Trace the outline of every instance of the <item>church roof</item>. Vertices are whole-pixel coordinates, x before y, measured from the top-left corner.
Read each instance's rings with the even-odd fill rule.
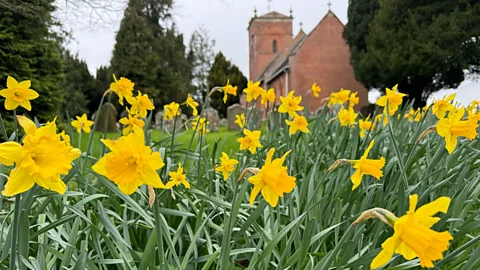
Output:
[[[300,31],[290,44],[286,46],[286,48],[279,52],[277,54],[266,67],[263,72],[259,75],[259,79],[258,77],[256,81],[264,79],[265,75],[271,76],[275,73],[288,62],[288,58],[291,54],[305,38],[307,36],[305,32],[301,29]]]
[[[262,20],[291,20],[294,18],[291,16],[287,16],[282,14],[275,11],[272,11],[268,13],[261,16],[257,16],[255,10],[255,16],[249,21],[249,25],[248,28],[250,28],[250,27],[253,22],[254,21],[259,19]]]
[[[343,25],[343,24],[333,12],[330,9],[327,13],[312,31],[307,35],[302,29],[287,47],[282,51],[278,52],[276,56],[272,60],[266,67],[256,80],[257,81],[262,81],[266,80],[268,82],[275,78],[284,68],[288,66],[289,56],[295,54],[301,47],[305,41],[327,18],[333,17],[337,20]]]
[[[272,11],[268,13],[257,18],[291,18],[287,16],[279,13],[275,11]]]

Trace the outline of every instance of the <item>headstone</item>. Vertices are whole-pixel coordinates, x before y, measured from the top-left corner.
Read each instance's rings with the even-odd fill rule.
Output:
[[[173,118],[172,120],[168,120],[164,119],[164,110],[161,110],[155,114],[155,129],[161,129],[162,127],[162,122],[163,124],[163,129],[167,130],[168,132],[172,132],[173,130],[174,122]],[[176,130],[183,129],[185,128],[184,124],[188,121],[188,117],[184,114],[181,113],[180,116],[177,116],[175,127]]]
[[[210,107],[210,108],[205,109],[204,116],[208,120],[209,124],[208,125],[208,129],[212,132],[217,131],[218,127],[220,124],[220,119],[218,111],[215,109]]]
[[[155,126],[154,124],[155,129],[160,129],[161,127],[161,125],[164,119],[163,120],[164,115],[164,111],[162,110],[160,111],[159,111],[155,114],[154,118],[155,122]]]
[[[100,110],[98,117],[99,117],[95,131],[99,131],[104,132],[105,130],[105,125],[107,125],[106,131],[109,132],[116,132],[117,130],[116,124],[117,122],[117,111],[114,105],[108,102],[104,103],[106,104],[103,104]],[[107,120],[108,118],[108,122],[107,124]]]
[[[228,120],[226,118],[222,118],[220,121],[220,126],[223,127],[227,127],[228,125]]]
[[[234,104],[228,107],[227,112],[227,117],[228,125],[227,125],[229,130],[240,130],[240,127],[235,123],[236,117],[237,114],[241,114],[245,112],[245,108],[241,106],[241,105],[237,103],[238,104]]]

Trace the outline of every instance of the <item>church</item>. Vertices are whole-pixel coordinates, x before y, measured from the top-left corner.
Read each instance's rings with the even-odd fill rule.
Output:
[[[274,88],[277,96],[286,96],[289,91],[295,90],[295,94],[303,97],[303,104],[310,107],[310,111],[315,111],[320,105],[321,100],[327,97],[333,92],[337,92],[342,88],[357,92],[360,100],[357,110],[364,106],[368,105],[368,93],[366,88],[356,80],[350,61],[350,53],[348,45],[342,36],[344,25],[330,9],[310,33],[306,33],[301,29],[294,37],[292,29],[293,18],[291,10],[289,16],[273,11],[261,16],[256,15],[250,20],[248,28],[249,42],[249,81],[261,81],[261,86],[265,89]],[[322,90],[319,98],[315,98],[309,91],[313,82],[318,83]],[[240,103],[245,104],[244,97]],[[281,102],[277,97],[277,103]]]

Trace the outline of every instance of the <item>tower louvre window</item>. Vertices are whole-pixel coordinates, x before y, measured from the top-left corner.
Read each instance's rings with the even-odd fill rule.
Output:
[[[277,51],[277,41],[275,40],[273,40],[272,45],[272,50],[275,54]]]

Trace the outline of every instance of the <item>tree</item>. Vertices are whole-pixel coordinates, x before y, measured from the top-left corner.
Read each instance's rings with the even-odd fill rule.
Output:
[[[191,37],[189,45],[190,56],[190,60],[192,64],[192,81],[193,87],[197,96],[200,101],[203,101],[209,90],[207,78],[210,70],[214,62],[214,56],[213,48],[215,44],[214,40],[210,39],[207,29],[203,25],[199,29],[195,30]]]
[[[85,93],[88,100],[88,106],[87,104],[88,111],[92,114],[98,110],[102,96],[109,87],[111,82],[113,81],[113,77],[109,67],[105,66],[102,66],[97,69],[95,79],[95,87],[89,91]]]
[[[237,96],[228,96],[227,102],[228,103],[224,104],[223,99],[224,94],[219,92],[215,92],[212,96],[211,106],[218,110],[221,117],[227,117],[227,108],[233,104],[239,103],[240,93],[243,89],[247,87],[248,80],[247,79],[236,65],[234,65],[228,60],[225,57],[221,52],[218,52],[216,56],[213,64],[209,72],[207,80],[208,82],[208,88],[210,89],[216,86],[223,86],[227,83],[228,79],[232,85],[237,87]]]
[[[38,117],[41,121],[52,120],[58,113],[64,97],[61,85],[63,81],[63,70],[61,54],[61,37],[50,30],[53,26],[61,26],[51,17],[55,9],[52,0],[45,0],[41,1],[30,1],[29,10],[35,10],[35,13],[27,13],[9,8],[4,4],[0,6],[0,75],[1,85],[4,87],[8,74],[20,81],[25,80],[31,80],[32,84],[31,88],[37,91],[40,96],[32,102],[32,111],[28,112],[22,108],[17,109],[18,114],[27,114]],[[0,111],[3,117],[11,113],[6,113],[2,104]]]
[[[480,64],[480,2],[472,0],[430,0],[426,1],[406,0],[385,0],[380,2],[380,7],[377,14],[369,26],[369,31],[365,39],[366,43],[365,50],[359,54],[358,59],[354,59],[353,64],[356,75],[367,87],[381,88],[390,87],[398,83],[401,91],[407,93],[410,100],[415,99],[414,106],[423,106],[430,94],[444,88],[456,88],[465,78],[465,71],[470,74],[479,72]]]
[[[135,83],[135,88],[147,94],[154,99],[155,106],[158,108],[173,100],[180,101],[185,98],[190,84],[191,70],[185,51],[185,46],[183,42],[183,37],[176,29],[174,24],[168,26],[168,20],[171,16],[172,0],[130,0],[126,9],[116,38],[116,42],[111,61],[111,71],[118,76],[127,77]]]
[[[62,89],[63,88],[66,98],[62,104],[61,113],[63,114],[67,112],[72,118],[77,115],[80,115],[84,113],[89,113],[88,105],[90,101],[88,95],[95,91],[96,82],[93,76],[89,73],[87,65],[84,61],[80,60],[77,55],[72,56],[68,50],[64,54],[64,68],[65,78]]]

